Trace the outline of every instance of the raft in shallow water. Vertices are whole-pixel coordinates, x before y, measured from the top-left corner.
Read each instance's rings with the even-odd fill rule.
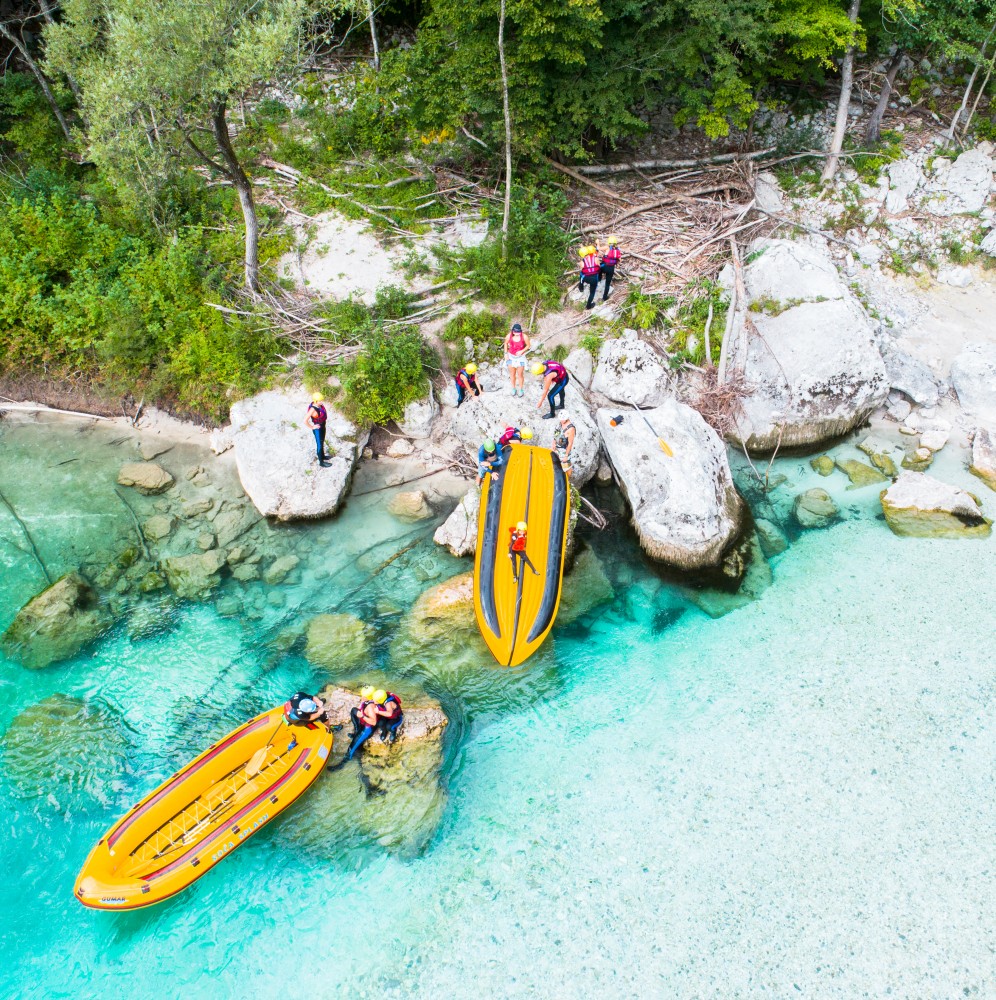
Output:
[[[556,453],[537,446],[514,443],[505,449],[505,460],[497,482],[485,477],[482,489],[475,566],[475,611],[480,631],[493,655],[502,665],[513,666],[522,663],[538,649],[550,632],[559,604],[567,537],[569,485]],[[528,524],[526,551],[538,575],[525,566],[518,581],[514,581],[512,562],[508,554],[510,530],[520,520]]]
[[[301,796],[322,773],[334,739],[323,725],[312,728],[283,725],[282,706],[259,715],[220,740],[144,798],[108,831],[92,850],[77,878],[74,894],[84,906],[110,910],[133,909],[158,903],[185,889]]]

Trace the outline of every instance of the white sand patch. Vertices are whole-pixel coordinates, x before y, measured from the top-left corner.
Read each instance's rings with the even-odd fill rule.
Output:
[[[352,294],[367,304],[371,304],[379,287],[390,285],[410,287],[400,270],[400,254],[384,248],[364,223],[347,219],[335,211],[327,211],[310,220],[300,219],[293,224],[297,248],[283,256],[278,263],[278,276],[292,280],[296,287],[322,297],[342,299]]]

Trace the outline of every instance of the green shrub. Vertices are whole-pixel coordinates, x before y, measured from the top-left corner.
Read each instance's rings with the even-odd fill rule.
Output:
[[[462,364],[466,359],[465,338],[470,337],[475,348],[475,356],[495,360],[499,358],[503,351],[502,345],[505,332],[505,321],[503,317],[490,311],[475,312],[470,310],[465,310],[452,317],[446,324],[441,333],[441,337],[447,346],[448,359],[452,365]]]
[[[587,333],[580,337],[578,344],[579,347],[589,352],[593,358],[597,358],[602,345],[605,339],[599,334],[595,333]]]
[[[379,287],[376,292],[373,310],[375,316],[378,320],[397,319],[404,319],[412,310],[412,305],[419,297],[400,286],[388,285]]]

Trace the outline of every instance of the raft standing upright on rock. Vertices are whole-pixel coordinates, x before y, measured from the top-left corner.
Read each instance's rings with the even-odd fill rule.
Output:
[[[585,308],[589,309],[593,308],[598,285],[601,263],[597,255],[597,247],[590,245],[585,247],[580,251],[581,261],[581,268],[579,278],[579,291],[583,291],[587,283],[589,290],[589,296]]]

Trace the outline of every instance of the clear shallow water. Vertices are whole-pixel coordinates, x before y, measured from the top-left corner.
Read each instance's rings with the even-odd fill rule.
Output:
[[[464,566],[425,544],[367,583],[382,554],[359,566],[357,552],[412,531],[383,514],[386,492],[353,503],[331,524],[294,529],[279,538],[312,565],[338,573],[317,586],[307,577],[282,587],[283,603],[255,617],[219,617],[212,603],[179,606],[165,631],[133,643],[122,625],[74,661],[33,672],[0,660],[0,725],[54,692],[107,705],[125,721],[131,766],[104,787],[25,798],[3,778],[5,859],[2,993],[20,996],[285,996],[301,960],[324,963],[318,996],[588,996],[597,990],[620,995],[782,996],[989,995],[996,991],[993,846],[996,827],[993,640],[994,542],[898,540],[878,518],[877,490],[846,491],[843,475],[819,480],[802,459],[785,459],[773,471],[789,477],[760,515],[784,519],[794,494],[815,484],[833,491],[847,518],[830,530],[802,533],[773,563],[774,582],[758,601],[712,621],[646,568],[624,527],[591,539],[615,585],[616,599],[554,636],[552,658],[519,685],[485,675],[472,687],[426,682],[454,719],[444,774],[449,799],[441,826],[424,855],[408,860],[353,841],[323,858],[293,841],[296,812],[289,812],[179,898],[145,912],[113,915],[87,912],[71,898],[72,881],[91,844],[126,807],[234,721],[324,678],[296,652],[282,654],[273,637],[297,619],[340,605],[377,624],[377,661],[385,666],[399,613],[432,581],[414,580],[414,566],[443,578]],[[124,449],[93,433],[58,447],[83,449],[90,474],[45,488],[38,447],[55,433],[30,426],[2,429],[0,488],[23,516],[53,572],[78,564],[110,531],[128,535],[130,517],[109,489]],[[4,514],[0,628],[41,584],[30,557],[15,550],[16,531]],[[996,503],[951,453],[933,471],[982,495],[992,517]]]

